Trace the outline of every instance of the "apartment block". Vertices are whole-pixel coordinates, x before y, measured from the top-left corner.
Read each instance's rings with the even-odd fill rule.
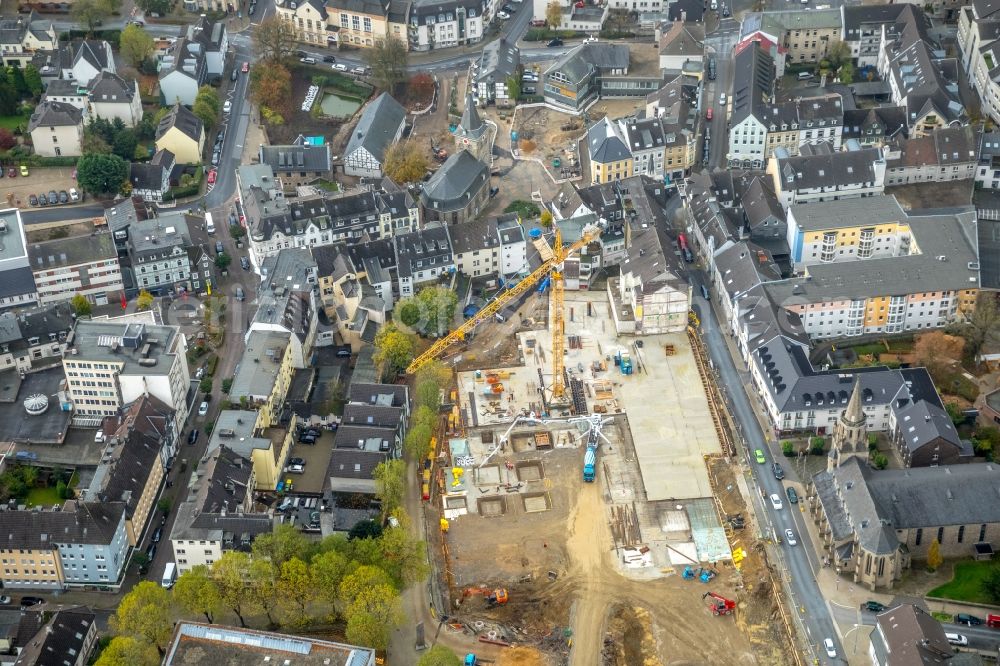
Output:
[[[114,242],[110,233],[105,232],[93,235],[52,240],[31,244],[28,251],[39,300],[42,305],[69,300],[79,294],[95,305],[104,305],[119,300],[124,290],[119,262]]]
[[[840,200],[881,195],[886,185],[886,162],[879,148],[862,149],[854,143],[846,151],[834,152],[824,144],[816,147],[803,146],[800,156],[792,157],[783,147],[776,150],[773,158],[768,161],[767,173],[771,177],[775,193],[784,208],[797,204]]]
[[[886,151],[886,186],[894,186],[925,182],[944,182],[974,179],[979,160],[980,130],[970,125],[935,129],[928,135],[894,141]]]
[[[816,63],[827,56],[830,44],[841,40],[842,22],[841,11],[837,9],[822,9],[811,8],[800,10],[770,11],[747,13],[741,24],[740,40],[758,32],[765,34],[785,52],[786,63]]]

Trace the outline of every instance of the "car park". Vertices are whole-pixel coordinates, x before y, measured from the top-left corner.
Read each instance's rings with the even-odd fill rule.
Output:
[[[208,411],[209,405],[207,401],[203,401],[200,405],[198,411],[198,415],[203,417],[207,415]]]
[[[39,202],[37,196],[34,194],[30,194],[28,198],[29,204],[32,206],[37,206]]]
[[[832,659],[837,658],[837,654],[832,638],[825,638],[823,643],[827,656]]]
[[[783,510],[783,504],[779,495],[775,493],[770,495],[770,500],[772,507],[776,510]]]
[[[64,204],[69,203],[69,196],[67,191],[61,190],[58,194],[59,199],[59,203]]]
[[[197,441],[199,437],[199,432],[196,428],[189,433],[188,439],[188,445],[194,445]]]
[[[797,541],[795,537],[794,532],[790,529],[786,529],[784,533],[786,541],[789,546],[797,546]]]
[[[780,481],[784,478],[784,472],[782,466],[778,463],[774,462],[772,466],[772,470],[775,478]]]
[[[563,40],[559,38],[554,38],[548,42],[547,46],[551,48],[564,46]]]
[[[794,488],[788,487],[786,490],[786,494],[790,503],[793,504],[797,504],[798,500],[797,493]]]
[[[58,195],[54,190],[50,190],[48,194],[48,202],[50,205],[54,205],[58,203]]]
[[[758,464],[766,464],[766,458],[764,453],[762,449],[755,449],[754,452],[755,459]]]

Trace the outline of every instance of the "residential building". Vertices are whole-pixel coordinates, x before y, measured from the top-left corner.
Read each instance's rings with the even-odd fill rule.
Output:
[[[362,48],[374,46],[377,42],[393,37],[406,45],[408,40],[406,32],[406,17],[408,5],[394,0],[331,0],[326,4],[327,20],[336,43]]]
[[[765,285],[774,302],[801,315],[806,330],[812,338],[837,338],[875,333],[880,334],[942,327],[973,308],[979,288],[979,259],[973,240],[976,236],[974,212],[903,211],[893,197],[877,196],[865,198],[791,206],[788,212],[788,240],[792,261],[800,276]]]
[[[656,161],[633,160],[633,172],[639,175],[660,176],[675,181],[688,175],[695,163],[697,152],[696,132],[700,116],[698,109],[698,78],[682,74],[667,83],[659,90],[646,97],[646,118],[658,118],[662,130],[664,143],[663,152],[662,172],[656,172]],[[652,165],[652,170],[641,171],[643,161],[647,165]],[[645,136],[637,142],[645,144]],[[655,156],[657,152],[654,148],[650,156]],[[630,142],[636,143],[630,135]]]
[[[372,345],[379,330],[386,320],[386,315],[391,309],[373,285],[364,277],[339,271],[331,276],[329,286],[324,285],[325,279],[321,278],[320,285],[324,295],[324,304],[330,303],[327,311],[332,311],[331,318],[336,321],[337,330],[343,343],[350,346],[353,353],[359,353],[365,345]],[[321,248],[325,250],[338,250],[338,260],[352,262],[343,248]],[[319,253],[314,252],[314,256],[319,263]]]
[[[236,550],[249,552],[254,537],[272,532],[272,519],[267,513],[253,513],[253,497],[255,484],[253,463],[224,446],[207,451],[193,472],[186,499],[178,507],[170,538],[178,573],[182,574],[199,565],[210,566],[220,559],[224,552]]]
[[[382,176],[382,167],[386,150],[401,137],[405,123],[406,110],[386,92],[367,105],[361,115],[348,143],[344,157],[344,170],[347,175],[376,178]]]
[[[4,66],[25,67],[39,52],[55,52],[58,47],[58,35],[51,20],[42,18],[32,9],[28,14],[22,13],[10,16],[0,17],[0,63]]]
[[[395,236],[393,242],[395,247],[398,285],[398,293],[403,298],[413,296],[421,286],[438,281],[440,277],[455,272],[455,266],[448,225],[429,227],[422,230]]]
[[[693,163],[694,146],[693,133],[682,131],[678,132],[669,130],[662,117],[639,119],[629,118],[619,122],[632,157],[632,175],[643,175],[659,179],[682,178]]]
[[[112,47],[106,40],[75,40],[57,48],[60,78],[67,80],[73,80],[82,86],[86,86],[103,71],[117,72]]]
[[[957,59],[944,57],[943,52],[928,34],[929,21],[920,9],[913,5],[907,5],[910,11],[900,14],[901,23],[891,27],[883,25],[877,65],[880,77],[889,84],[890,96],[894,103],[907,109],[908,134],[911,138],[928,134],[936,128],[961,125],[969,119],[959,94],[957,79],[959,67]]]
[[[768,162],[767,173],[772,179],[774,190],[782,206],[787,210],[791,205],[882,195],[886,185],[886,161],[880,148],[859,149],[856,145],[842,152],[832,152],[828,146],[824,145],[813,149],[806,145],[798,157],[790,156],[784,148],[778,148]]]
[[[338,43],[336,23],[331,22],[328,27],[328,12],[333,12],[332,8],[328,8],[322,0],[306,0],[302,2],[284,2],[280,5],[275,5],[276,15],[294,28],[297,41],[322,47]],[[334,0],[334,4],[343,5],[347,3]],[[348,39],[343,39],[344,43],[353,43]],[[337,7],[337,13],[341,12],[343,8]],[[370,17],[367,26],[371,27]],[[373,5],[379,6],[377,0]]]
[[[11,510],[0,512],[0,527],[6,536],[0,543],[0,553],[9,558],[3,574],[4,587],[10,589],[63,589],[70,586],[98,585],[116,588],[124,571],[129,543],[125,528],[125,505],[120,502],[86,502],[68,500],[57,510]]]
[[[574,48],[546,70],[542,77],[544,101],[574,112],[580,112],[586,108],[606,90],[609,96],[622,96],[619,86],[628,87],[630,96],[644,96],[659,89],[663,83],[660,77],[629,77],[629,46],[604,42],[588,42]]]
[[[483,47],[478,69],[475,74],[476,91],[480,105],[494,104],[500,108],[511,108],[516,102],[509,87],[509,79],[517,76],[520,69],[520,51],[516,44],[502,37],[488,43]]]
[[[773,87],[776,75],[773,58],[756,43],[750,42],[741,50],[737,51],[734,60],[734,84],[731,103],[728,161],[731,168],[739,166],[757,169],[762,168],[767,157],[767,132],[771,124],[767,112],[773,93]]]
[[[699,72],[702,68],[702,62],[704,53],[705,31],[704,24],[700,23],[681,21],[675,21],[662,34],[658,43],[660,69],[679,72],[688,68],[693,68]]]
[[[103,417],[116,415],[123,407],[148,394],[154,396],[175,412],[175,429],[179,432],[189,412],[186,397],[190,382],[190,374],[187,367],[185,337],[176,326],[117,323],[79,320],[68,340],[63,362],[69,397],[77,414],[99,422]]]
[[[290,362],[294,368],[307,368],[317,338],[318,324],[317,314],[318,306],[315,287],[318,283],[317,266],[307,248],[289,248],[265,259],[261,266],[262,282],[258,292],[258,306],[244,339],[244,343],[255,330],[292,333],[289,341],[292,357]]]
[[[37,302],[37,293],[28,255],[25,233],[18,207],[0,210],[0,309],[30,305]]]
[[[1000,9],[989,2],[973,2],[961,8],[959,15],[957,40],[959,48],[962,68],[970,84],[976,91],[982,107],[982,113],[995,122],[1000,121],[1000,70],[1000,28]]]
[[[916,6],[905,3],[870,5],[851,5],[842,8],[842,40],[850,47],[852,59],[856,60],[858,69],[878,65],[882,37],[883,26],[892,29],[909,21],[921,25],[923,30],[930,24]]]
[[[45,157],[78,156],[82,154],[82,143],[85,114],[79,109],[63,102],[42,101],[32,113],[27,126],[31,136],[35,154]]]
[[[205,75],[209,80],[221,77],[226,63],[226,58],[230,50],[228,31],[224,20],[213,21],[202,15],[197,21],[187,27],[187,38],[190,51],[199,50],[205,64]]]
[[[581,7],[572,2],[565,2],[561,7],[561,19],[558,25],[550,27],[555,29],[594,34],[599,33],[610,11],[610,5],[606,6],[596,5],[591,6],[585,5]]]
[[[174,156],[177,163],[182,164],[200,164],[205,145],[205,133],[202,121],[181,103],[177,103],[161,120],[156,131],[155,145],[157,150],[169,150]]]
[[[825,9],[810,8],[799,10],[794,9],[775,11],[754,12],[745,15],[741,24],[741,40],[759,31],[769,36],[785,52],[784,57],[788,63],[817,63],[828,55],[829,45],[842,40],[842,18],[840,9]]]
[[[587,132],[587,146],[591,169],[591,184],[605,183],[632,176],[634,167],[632,154],[622,127],[611,121],[608,117],[604,117],[589,128]]]
[[[119,300],[123,292],[122,275],[114,242],[110,233],[105,232],[87,236],[53,240],[32,244],[28,250],[39,303],[44,304],[70,300],[79,293],[92,303],[102,305]]]
[[[905,107],[890,107],[883,106],[870,109],[845,109],[843,123],[843,141],[855,140],[863,147],[885,147],[887,143],[896,139],[905,138],[907,130],[906,113]]]
[[[924,182],[945,182],[959,180],[970,180],[975,177],[979,159],[980,131],[974,127],[966,125],[958,127],[938,128],[926,135],[907,139],[898,139],[886,151],[886,186],[893,186]]]
[[[490,181],[490,168],[465,149],[452,154],[423,186],[420,195],[420,206],[424,224],[437,221],[447,224],[459,224],[475,219],[485,207],[489,199]]]
[[[165,106],[178,105],[193,106],[199,88],[206,82],[208,75],[208,63],[202,44],[183,36],[178,38],[169,52],[160,58],[158,65],[158,72],[161,100]]]
[[[668,246],[660,225],[630,224],[626,225],[626,245],[625,256],[620,265],[620,276],[608,281],[608,291],[616,328],[619,334],[648,335],[683,332],[687,326],[687,318],[690,307],[690,284],[679,275],[679,260],[672,251],[666,253],[663,248]]]
[[[68,104],[82,111],[86,116],[90,111],[89,89],[74,80],[54,79],[49,81],[41,98],[41,102],[60,102]]]
[[[225,409],[219,412],[207,449],[210,454],[222,448],[252,463],[253,471],[251,491],[273,492],[282,479],[282,473],[292,446],[294,431],[294,422],[279,428],[270,428],[273,417],[267,412],[242,409]]]
[[[402,444],[405,437],[405,414],[402,407],[361,405],[345,405],[345,416],[334,435],[334,446],[327,469],[326,489],[332,494],[337,502],[342,495],[362,495],[373,497],[376,493],[376,484],[373,473],[378,464],[399,457],[402,451]]]
[[[789,101],[766,105],[761,118],[766,127],[766,153],[768,158],[772,157],[777,149],[784,149],[789,155],[796,155],[807,146],[817,147],[825,145],[835,152],[841,150],[843,131],[843,106],[840,94],[827,94],[814,97],[798,98]]]
[[[831,559],[838,573],[871,590],[892,588],[914,561],[926,560],[929,546],[936,541],[943,557],[967,557],[974,554],[974,544],[994,542],[1000,533],[1000,515],[997,503],[980,501],[986,493],[1000,493],[1000,470],[993,464],[977,464],[925,467],[901,470],[874,471],[856,456],[850,456],[838,466],[813,477],[814,492],[809,499],[809,509],[819,529],[822,553]]]
[[[306,140],[303,135],[299,135],[290,145],[260,145],[258,156],[261,164],[267,164],[286,192],[294,193],[299,186],[308,185],[321,178],[329,179],[332,175],[332,164],[329,144],[323,143],[318,145]]]
[[[162,201],[163,197],[170,188],[170,177],[176,166],[176,156],[169,150],[164,148],[157,151],[148,163],[130,163],[130,172],[129,179],[132,186],[132,195],[140,197],[145,203],[157,203]]]
[[[221,662],[230,659],[245,662],[261,660],[282,663],[286,661],[314,661],[331,666],[376,666],[376,654],[374,649],[349,645],[318,639],[261,631],[183,621],[177,624],[164,661],[164,666],[181,666],[197,661]]]
[[[126,80],[111,71],[102,71],[88,84],[88,99],[91,116],[103,118],[112,121],[119,118],[127,127],[134,127],[142,120],[143,114],[142,103],[137,80]]]
[[[454,255],[454,263],[457,270],[469,277],[498,276],[504,279],[510,276],[520,274],[526,275],[528,270],[527,247],[524,229],[520,224],[516,214],[506,214],[499,217],[493,217],[450,227],[449,234]]]
[[[756,287],[766,282],[781,279],[781,273],[772,256],[764,248],[746,240],[726,246],[712,256],[712,292],[718,295],[717,302],[724,315],[723,321],[730,322],[734,320],[739,301]]]
[[[90,658],[98,642],[98,633],[96,616],[90,609],[84,606],[61,607],[54,611],[21,612],[24,614],[37,614],[38,631],[27,639],[17,654],[14,666],[84,666],[90,662]]]
[[[875,628],[869,636],[869,657],[873,666],[906,666],[917,663],[946,663],[956,654],[939,621],[922,608],[913,604],[906,603],[897,605],[876,615],[875,620]]]
[[[49,305],[0,313],[0,369],[15,369],[21,374],[56,364],[60,365],[67,335],[71,331],[76,318],[69,304],[65,302],[58,302]]]
[[[233,379],[230,395],[232,400],[251,405],[259,411],[258,419],[263,428],[278,425],[281,407],[285,400],[293,369],[291,347],[289,341],[292,333],[285,331],[273,331],[259,330],[251,332],[247,337],[245,350]]]
[[[474,44],[483,40],[487,24],[491,20],[490,5],[486,0],[413,0],[410,6],[408,17],[408,36],[410,49],[414,51],[424,51],[440,48]]]
[[[171,212],[156,218],[133,221],[126,227],[119,229],[111,228],[116,241],[123,244],[132,265],[122,271],[130,275],[129,282],[139,289],[144,289],[155,295],[171,292],[202,291],[203,281],[198,269],[198,263],[202,250],[192,244],[189,226],[198,223],[198,218],[182,212]]]
[[[82,490],[82,500],[97,502],[119,502],[125,505],[125,528],[129,545],[134,548],[139,546],[155,509],[160,490],[166,476],[168,457],[165,444],[160,437],[161,433],[174,439],[174,414],[166,405],[152,396],[143,396],[130,406],[122,418],[114,418],[109,425],[113,432],[104,435],[106,447],[89,488]]]
[[[1000,133],[994,132],[984,132],[981,136],[980,145],[978,153],[978,161],[974,177],[976,186],[992,190],[1000,189]]]

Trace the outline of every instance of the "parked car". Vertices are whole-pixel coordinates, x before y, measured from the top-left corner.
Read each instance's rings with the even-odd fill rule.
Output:
[[[152,542],[156,543],[160,542],[162,537],[162,532],[161,528],[157,528],[154,533],[152,537]]]
[[[32,596],[25,596],[20,598],[19,604],[22,609],[37,605],[44,603],[44,599],[40,597]]]
[[[250,262],[248,258],[244,256],[240,258],[241,269],[245,270],[249,270],[250,268]]]
[[[228,113],[230,112],[232,108],[232,101],[227,99],[224,103],[223,106],[223,113]]]
[[[58,203],[58,195],[54,190],[50,190],[48,194],[48,202],[50,205],[54,205]]]
[[[221,241],[217,240],[215,243],[215,249],[217,254],[221,254],[224,253],[224,247]]]
[[[367,73],[367,69],[366,68],[362,66],[358,66],[358,67],[353,68],[352,73],[359,76],[363,76]]]
[[[208,411],[209,405],[207,401],[203,401],[200,405],[198,411],[198,415],[203,417],[207,415]]]
[[[510,14],[507,13],[503,11],[501,11],[497,13],[497,17],[502,20],[507,20],[510,18]]]
[[[11,602],[11,597],[6,595],[0,595],[0,605],[9,605]]]
[[[778,494],[775,493],[770,495],[770,500],[772,507],[776,510],[783,510],[783,505],[782,500]]]
[[[547,43],[547,46],[551,48],[564,46],[563,40],[559,38],[554,38]]]
[[[983,624],[983,620],[981,618],[971,615],[963,613],[959,613],[954,616],[954,622],[957,624],[964,624],[968,626],[978,626]]]
[[[789,546],[793,546],[797,545],[797,541],[795,537],[794,532],[790,529],[786,529],[784,533],[786,541]]]
[[[36,195],[34,194],[30,194],[28,200],[30,205],[33,206],[37,206],[38,204],[38,199]]]
[[[300,473],[298,474],[304,473],[304,466],[300,464],[294,464],[288,466],[287,471],[291,473]]]
[[[289,464],[292,465],[305,465],[305,461],[303,458],[299,457],[294,457],[289,459]]]
[[[865,603],[865,609],[871,612],[879,613],[885,610],[885,605],[879,602],[872,600],[870,600]]]
[[[712,121],[713,117],[713,110],[710,106],[706,112],[706,120]]]
[[[207,184],[213,184],[216,182],[217,174],[217,169],[214,168],[209,171],[207,178]]]
[[[256,3],[254,2],[252,3],[251,3],[248,10],[248,14],[252,16],[253,15],[255,14],[256,8]]]
[[[29,175],[29,170],[27,166],[25,165],[20,165],[20,175],[23,177],[28,177]]]
[[[325,55],[323,58],[323,62],[328,63],[334,63],[337,61],[336,60],[335,56],[331,55]]]
[[[76,188],[70,188],[69,193],[70,200],[73,202],[77,202],[80,201],[80,195]]]
[[[837,654],[832,638],[825,638],[823,643],[826,653],[829,658],[836,658]]]
[[[221,152],[218,150],[214,150],[212,157],[212,166],[218,166],[221,158]]]
[[[69,196],[67,191],[61,190],[58,194],[59,199],[59,203],[64,204],[69,203]]]
[[[241,70],[244,74],[249,72],[249,62],[247,61],[242,64],[242,66]]]
[[[198,368],[195,374],[195,379],[200,380],[204,377],[205,371],[206,370],[204,366]]]
[[[298,440],[298,443],[303,444],[311,445],[315,444],[318,438],[314,435],[301,435]]]
[[[946,638],[949,644],[959,646],[968,646],[969,641],[967,637],[963,635],[957,633],[945,632]]]
[[[758,448],[754,450],[754,455],[755,459],[758,464],[766,464],[766,458],[763,450]]]
[[[337,63],[332,66],[332,69],[339,71],[345,72],[348,71],[347,65],[346,65],[342,63]]]
[[[235,291],[236,299],[241,302],[245,300],[245,294],[243,288],[237,284]]]
[[[300,62],[304,64],[315,65],[317,61],[316,60],[315,58],[309,57],[302,57],[301,59],[300,57]]]
[[[797,493],[794,488],[788,487],[786,490],[786,494],[790,503],[793,504],[797,504],[798,500]]]
[[[238,78],[239,74],[239,70],[235,69],[234,69],[231,75],[231,81],[235,82]]]
[[[189,433],[188,442],[189,445],[194,445],[197,441],[199,437],[199,430],[195,429]]]
[[[48,205],[48,201],[47,196],[44,192],[40,192],[38,196],[38,202],[40,206],[44,206]]]
[[[7,172],[7,176],[10,178],[15,178],[17,175],[17,171],[15,167],[10,167]]]

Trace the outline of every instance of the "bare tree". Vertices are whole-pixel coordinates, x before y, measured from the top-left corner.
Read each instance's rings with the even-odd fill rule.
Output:
[[[253,41],[256,50],[264,60],[275,62],[287,60],[294,52],[297,40],[297,34],[293,25],[283,20],[276,15],[272,15],[259,23],[253,33]]]
[[[384,40],[378,40],[373,48],[369,49],[366,54],[366,59],[372,70],[372,75],[375,81],[385,90],[391,94],[401,82],[405,80],[408,53],[406,43],[394,37],[389,37]]]

